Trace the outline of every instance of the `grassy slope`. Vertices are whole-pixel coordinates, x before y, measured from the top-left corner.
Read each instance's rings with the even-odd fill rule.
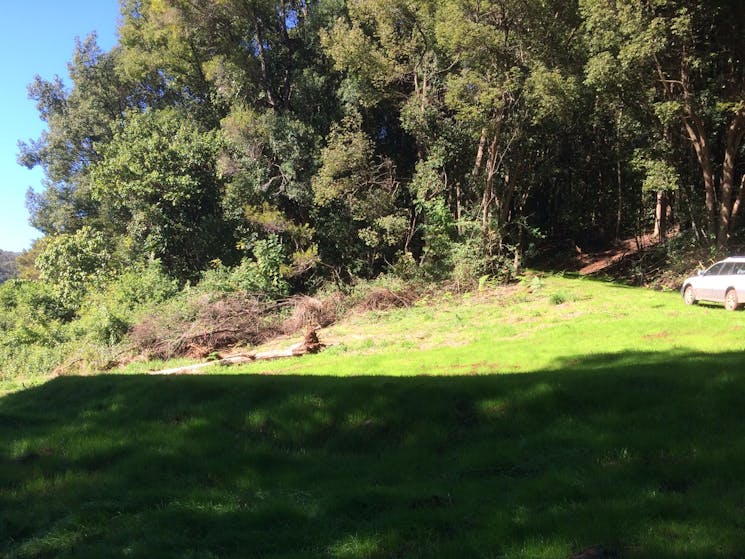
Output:
[[[552,278],[532,294],[525,288],[351,320],[321,335],[338,343],[324,355],[218,371],[201,377],[149,377],[129,374],[60,379],[0,398],[0,557],[498,557],[507,558],[566,557],[595,544],[620,557],[728,558],[745,556],[745,407],[744,313],[731,314],[714,307],[685,308],[677,296],[593,282]],[[532,374],[471,374],[514,371]]]
[[[445,294],[435,302],[422,300],[416,308],[358,316],[319,335],[332,346],[323,354],[291,362],[257,363],[236,372],[273,372],[332,375],[440,375],[519,372],[561,369],[594,356],[613,354],[619,360],[630,354],[629,363],[635,362],[637,353],[687,354],[691,352],[719,352],[745,348],[745,313],[730,314],[715,306],[686,308],[677,293],[664,293],[590,280],[549,277],[539,283],[527,282],[509,289],[457,297]],[[602,368],[603,360],[591,360]]]

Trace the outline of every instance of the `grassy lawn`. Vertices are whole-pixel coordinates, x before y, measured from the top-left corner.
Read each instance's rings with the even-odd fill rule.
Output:
[[[358,316],[321,333],[321,340],[335,344],[321,355],[236,368],[221,368],[202,376],[156,377],[133,373],[61,378],[0,398],[0,557],[367,558],[409,557],[564,558],[596,545],[599,556],[633,558],[730,558],[745,557],[745,313],[729,313],[718,307],[685,307],[677,294],[652,292],[584,280],[547,277],[505,290],[426,301],[412,309]]]
[[[530,281],[506,289],[461,296],[440,295],[435,300],[425,299],[414,308],[360,315],[320,333],[321,340],[332,346],[322,354],[292,361],[261,363],[225,371],[240,373],[262,373],[313,374],[343,376],[358,375],[437,375],[492,374],[563,369],[581,360],[587,365],[588,357],[612,355],[633,364],[638,353],[688,354],[736,351],[745,348],[745,312],[727,313],[719,306],[686,307],[678,293],[653,291],[585,279],[548,277]],[[598,359],[595,366],[602,367],[604,360]]]

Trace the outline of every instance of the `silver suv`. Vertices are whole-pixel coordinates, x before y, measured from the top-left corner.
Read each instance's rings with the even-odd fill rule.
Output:
[[[683,283],[681,290],[685,303],[691,305],[701,301],[723,303],[727,310],[736,310],[745,299],[745,257],[730,257],[713,265],[704,271],[700,271],[697,276],[688,277]]]

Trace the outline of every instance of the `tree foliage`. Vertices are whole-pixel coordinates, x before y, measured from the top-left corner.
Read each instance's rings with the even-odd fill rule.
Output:
[[[657,226],[665,214],[706,243],[724,246],[741,232],[737,222],[744,193],[745,80],[740,25],[745,19],[741,2],[690,0],[503,0],[495,3],[466,0],[202,0],[123,0],[119,45],[104,53],[92,36],[76,44],[67,80],[35,78],[28,90],[48,128],[39,138],[20,143],[20,163],[45,169],[46,189],[28,196],[33,224],[46,235],[37,249],[41,278],[68,278],[70,286],[85,284],[90,262],[81,257],[100,253],[86,242],[103,239],[100,257],[122,269],[158,260],[167,274],[181,281],[195,281],[206,272],[226,284],[281,294],[313,284],[325,277],[373,276],[385,270],[417,267],[429,277],[503,273],[520,266],[523,257],[540,238],[572,239],[579,244],[604,243]],[[33,277],[33,267],[26,263],[23,274]]]
[[[188,117],[171,108],[125,113],[122,124],[114,132],[111,140],[103,149],[103,158],[91,167],[90,178],[92,196],[100,205],[102,215],[111,229],[126,239],[128,251],[135,260],[160,259],[168,271],[179,277],[189,278],[202,270],[210,259],[222,256],[226,242],[230,237],[229,231],[224,227],[220,205],[221,183],[216,171],[219,142],[217,131],[203,132]]]
[[[101,287],[117,265],[112,258],[112,251],[104,234],[85,226],[73,233],[64,233],[51,238],[37,258],[36,265],[39,271],[39,279],[52,287],[60,302],[72,312],[78,309],[83,298],[90,289]]]

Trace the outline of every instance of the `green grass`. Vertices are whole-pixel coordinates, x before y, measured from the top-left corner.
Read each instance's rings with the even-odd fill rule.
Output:
[[[320,333],[321,340],[332,345],[325,353],[292,361],[258,363],[225,371],[229,373],[268,373],[336,375],[435,375],[490,374],[558,369],[587,356],[617,354],[619,359],[641,352],[676,354],[723,352],[745,348],[745,312],[727,313],[719,306],[686,307],[678,293],[646,290],[605,282],[557,277],[543,278],[540,288],[532,289],[530,280],[505,290],[460,296],[443,295],[421,301],[415,308],[360,315]]]
[[[732,558],[745,556],[745,341],[741,341],[745,313],[729,313],[717,307],[684,307],[678,296],[579,280],[550,278],[534,293],[524,287],[350,320],[322,334],[338,343],[324,355],[223,370],[204,376],[154,377],[134,373],[62,378],[0,398],[0,557],[378,558],[407,557],[564,558],[596,544],[621,558]],[[558,305],[550,297],[559,291],[566,300]]]

